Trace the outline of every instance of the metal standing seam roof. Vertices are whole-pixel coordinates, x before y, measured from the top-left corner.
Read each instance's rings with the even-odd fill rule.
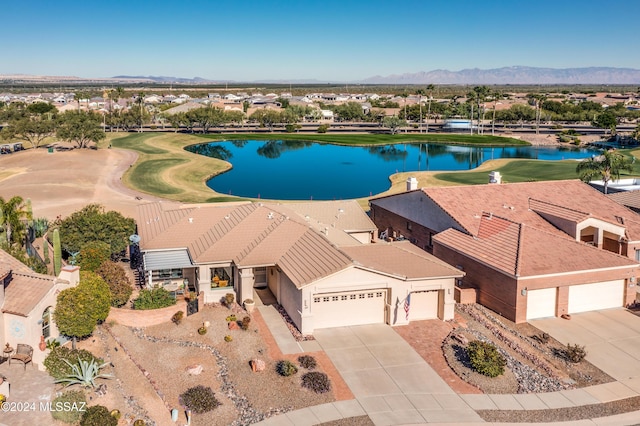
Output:
[[[144,262],[144,270],[148,271],[166,269],[176,269],[194,267],[188,252],[187,249],[172,249],[168,250],[146,251],[143,256]]]

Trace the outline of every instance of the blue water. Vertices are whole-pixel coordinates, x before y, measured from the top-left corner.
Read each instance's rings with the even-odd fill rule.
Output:
[[[598,151],[583,149],[561,149],[549,147],[467,147],[455,145],[401,144],[370,147],[357,147],[294,141],[229,141],[205,143],[186,147],[190,151],[229,161],[233,165],[232,169],[209,180],[206,185],[219,193],[252,198],[293,200],[325,200],[358,198],[383,192],[390,187],[389,176],[397,172],[410,171],[441,171],[468,170],[476,167],[486,160],[504,158],[527,158],[545,160],[580,159],[589,157]]]

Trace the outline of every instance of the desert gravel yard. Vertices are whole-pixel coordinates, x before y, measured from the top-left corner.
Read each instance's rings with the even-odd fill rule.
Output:
[[[127,354],[129,360],[121,358],[114,362],[117,381],[126,392],[116,392],[116,388],[109,383],[108,406],[118,407],[128,419],[146,416],[159,424],[166,424],[171,408],[179,409],[181,422],[186,419],[178,396],[190,387],[201,385],[211,387],[221,405],[209,413],[193,414],[192,425],[242,425],[254,423],[273,415],[300,408],[336,401],[334,390],[319,395],[301,386],[301,377],[307,371],[300,366],[298,373],[290,377],[282,377],[275,372],[276,363],[283,358],[263,337],[264,332],[257,321],[252,321],[246,331],[239,328],[230,330],[226,318],[234,312],[238,321],[248,314],[236,305],[233,311],[219,305],[202,307],[198,313],[186,318],[178,325],[171,322],[144,328],[132,328],[112,323],[103,325],[96,335],[101,337],[88,339],[78,346],[92,350],[98,356]],[[251,359],[259,359],[265,362],[265,371],[253,372],[250,366]],[[197,330],[207,320],[210,324],[206,334],[200,335]],[[139,407],[137,415],[130,414],[133,402]],[[324,360],[318,359],[317,371],[323,371]],[[297,355],[285,357],[297,364]],[[119,400],[126,396],[130,397],[131,403]],[[233,337],[230,342],[224,341],[227,335]],[[129,371],[123,370],[123,364],[128,364]],[[119,375],[120,371],[126,372],[125,376]],[[155,395],[148,395],[151,389]],[[155,407],[150,404],[155,399]]]

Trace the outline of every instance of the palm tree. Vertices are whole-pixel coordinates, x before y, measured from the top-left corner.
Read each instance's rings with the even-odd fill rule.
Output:
[[[407,98],[409,95],[407,91],[405,90],[398,96],[401,96],[404,100],[404,117],[405,121],[408,120],[407,113],[407,107],[406,102]],[[406,128],[405,131],[406,133]]]
[[[425,90],[421,89],[419,89],[415,91],[419,98],[419,115],[420,119],[419,124],[419,133],[422,133],[422,123],[423,119],[422,114],[422,97],[425,93]]]
[[[631,172],[633,169],[633,162],[622,154],[614,150],[609,150],[604,152],[599,156],[581,161],[577,166],[576,171],[579,175],[581,180],[588,183],[595,178],[601,178],[604,183],[604,193],[608,194],[608,185],[611,180],[619,180],[621,171]]]
[[[475,91],[470,91],[472,92],[467,93],[467,103],[469,103],[471,107],[470,120],[471,125],[470,126],[470,134],[473,134],[473,107],[476,100],[477,94]]]
[[[497,99],[502,98],[502,94],[500,92],[496,91],[492,93],[493,103],[493,109],[492,128],[492,136],[494,135],[495,127],[495,123],[496,109]]]
[[[14,196],[6,202],[4,198],[0,197],[0,224],[4,229],[7,242],[10,246],[13,243],[21,241],[23,237],[25,226],[24,220],[31,220],[32,216],[27,207],[27,206],[22,197],[18,196]]]
[[[428,98],[428,110],[426,120],[426,133],[428,133],[429,129],[429,121],[431,108],[431,104],[432,94],[435,87],[433,84],[429,84],[426,89],[428,92],[429,97]]]

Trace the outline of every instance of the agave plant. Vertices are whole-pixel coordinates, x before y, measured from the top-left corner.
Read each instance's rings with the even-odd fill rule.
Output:
[[[55,380],[54,383],[64,383],[65,387],[77,384],[87,388],[92,388],[96,387],[94,379],[101,378],[109,379],[114,377],[110,374],[101,374],[99,371],[110,363],[104,363],[100,365],[94,359],[90,361],[81,360],[78,356],[78,364],[72,363],[65,359],[62,360],[71,367],[72,373],[64,377]]]

